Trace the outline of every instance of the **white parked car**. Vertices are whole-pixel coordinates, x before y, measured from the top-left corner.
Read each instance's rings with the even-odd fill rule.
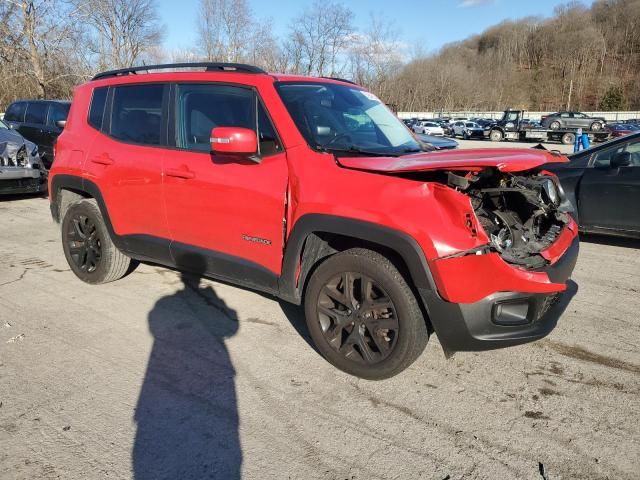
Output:
[[[441,126],[434,122],[428,121],[418,121],[413,127],[413,131],[416,133],[429,135],[436,136],[444,136],[444,131]]]
[[[461,136],[465,139],[474,138],[484,138],[484,129],[478,124],[474,122],[466,121],[455,121],[451,126],[452,137]]]

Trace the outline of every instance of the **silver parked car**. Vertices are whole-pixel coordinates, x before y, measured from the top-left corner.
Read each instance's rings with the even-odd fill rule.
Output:
[[[37,146],[23,137],[17,132],[0,120],[0,194],[39,193],[47,190],[47,172],[42,165]]]
[[[455,121],[451,126],[452,137],[460,136],[465,139],[474,138],[484,138],[484,130],[481,126],[474,122],[468,121]]]

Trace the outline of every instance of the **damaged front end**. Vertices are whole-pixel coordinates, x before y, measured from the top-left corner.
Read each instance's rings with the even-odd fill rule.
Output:
[[[46,191],[47,187],[47,172],[42,166],[36,144],[26,141],[20,143],[6,141],[8,142],[0,142],[0,194],[38,193]]]
[[[490,239],[490,243],[482,248],[473,252],[462,252],[463,254],[497,252],[507,263],[533,270],[542,268],[550,262],[544,253],[558,238],[567,224],[571,223],[570,208],[564,198],[564,194],[559,183],[555,177],[536,170],[513,173],[502,172],[493,168],[487,168],[479,172],[470,172],[465,175],[447,171],[447,185],[469,196],[479,223]]]

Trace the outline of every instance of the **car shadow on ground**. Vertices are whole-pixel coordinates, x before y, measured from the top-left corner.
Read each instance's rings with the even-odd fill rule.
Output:
[[[181,274],[182,286],[180,290],[157,301],[148,317],[149,325],[154,341],[134,416],[137,429],[132,456],[133,475],[136,480],[168,478],[177,479],[237,479],[241,477],[242,454],[238,430],[239,422],[235,384],[235,371],[224,341],[238,332],[239,324],[235,311],[227,307],[210,286],[200,286],[200,275]]]
[[[627,248],[640,249],[640,239],[612,236],[593,234],[587,234],[583,233],[579,235],[581,243],[592,243],[602,245],[617,246]]]

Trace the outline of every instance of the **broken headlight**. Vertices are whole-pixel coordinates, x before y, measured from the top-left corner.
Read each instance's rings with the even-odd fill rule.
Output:
[[[553,180],[547,177],[542,183],[542,188],[547,201],[554,205],[558,205],[560,202],[560,195],[557,186]]]

